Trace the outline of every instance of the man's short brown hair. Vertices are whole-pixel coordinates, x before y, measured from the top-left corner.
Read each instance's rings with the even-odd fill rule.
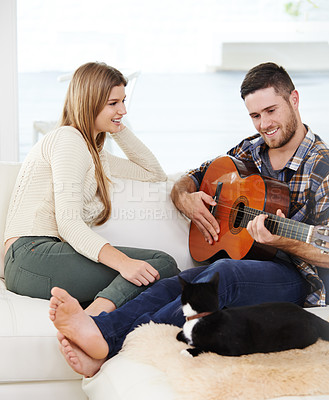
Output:
[[[288,73],[283,67],[271,62],[267,62],[258,65],[249,70],[246,75],[241,85],[240,92],[242,99],[245,100],[246,96],[258,90],[273,87],[276,93],[279,94],[287,100],[294,89],[295,91],[295,87]]]

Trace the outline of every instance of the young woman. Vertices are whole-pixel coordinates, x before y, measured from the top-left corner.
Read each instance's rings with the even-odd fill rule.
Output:
[[[126,112],[125,103],[125,88],[127,81],[119,71],[102,63],[87,63],[76,70],[68,88],[59,128],[49,133],[33,147],[23,164],[17,179],[8,211],[5,234],[5,280],[8,289],[19,294],[47,299],[51,297],[51,287],[57,286],[67,289],[82,303],[88,303],[87,312],[91,315],[97,315],[102,311],[110,312],[136,296],[150,284],[163,277],[169,277],[179,273],[173,257],[159,251],[113,247],[106,240],[91,229],[91,225],[101,225],[109,219],[111,212],[110,192],[111,188],[111,176],[148,181],[164,181],[167,177],[153,154],[121,122]],[[129,158],[125,159],[110,155],[103,147],[107,131]]]

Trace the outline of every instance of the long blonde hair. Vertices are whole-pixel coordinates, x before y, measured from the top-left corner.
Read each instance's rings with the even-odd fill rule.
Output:
[[[64,104],[62,115],[60,122],[60,126],[72,126],[80,131],[87,145],[92,157],[95,167],[95,176],[97,184],[97,194],[105,207],[96,220],[96,225],[101,225],[109,219],[111,212],[111,204],[109,190],[109,186],[110,180],[106,175],[102,166],[99,153],[103,148],[106,136],[106,132],[101,132],[95,138],[94,131],[95,121],[97,116],[104,108],[109,98],[111,90],[116,86],[127,85],[127,81],[120,71],[103,63],[91,62],[80,66],[75,72],[69,85]]]

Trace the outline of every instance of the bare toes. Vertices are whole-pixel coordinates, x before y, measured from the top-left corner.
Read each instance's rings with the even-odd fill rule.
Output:
[[[50,308],[55,309],[59,306],[62,302],[58,297],[52,296],[50,300]]]
[[[49,312],[49,317],[51,321],[55,321],[55,318],[56,316],[54,311],[53,313],[51,309]]]
[[[74,362],[76,365],[78,361],[79,361],[77,356],[75,352],[72,350],[71,350],[66,353],[71,362]]]
[[[51,293],[53,297],[58,304],[69,301],[69,300],[74,299],[66,290],[58,287],[54,287],[51,289]]]
[[[61,341],[66,337],[59,331],[57,331],[57,338],[59,342],[63,342]]]

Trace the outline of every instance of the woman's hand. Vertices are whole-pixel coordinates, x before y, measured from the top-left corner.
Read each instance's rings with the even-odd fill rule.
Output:
[[[137,286],[142,286],[142,285],[146,286],[154,282],[160,278],[159,272],[148,263],[144,261],[132,259],[129,259],[129,261],[122,264],[118,269],[122,277],[129,281]]]
[[[98,258],[99,262],[100,262],[115,270],[119,272],[123,278],[136,285],[137,286],[148,285],[154,282],[160,278],[159,272],[148,263],[146,261],[133,259],[129,257],[125,254],[116,248],[107,243],[103,247],[100,252]]]

